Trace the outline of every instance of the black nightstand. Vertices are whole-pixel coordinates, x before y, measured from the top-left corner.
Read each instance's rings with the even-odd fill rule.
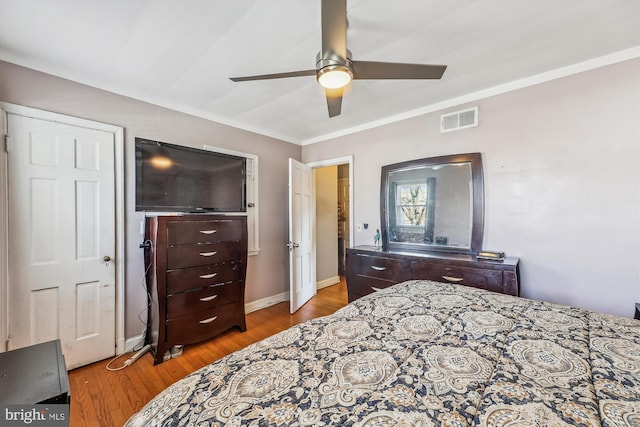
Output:
[[[640,320],[640,303],[636,303],[635,306],[635,312],[634,319],[636,319]]]
[[[10,351],[0,354],[0,403],[7,404],[70,404],[70,399],[68,377],[64,358],[61,348],[60,340],[55,340]]]

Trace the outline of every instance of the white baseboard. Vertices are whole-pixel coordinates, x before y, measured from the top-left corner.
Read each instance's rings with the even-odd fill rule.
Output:
[[[268,297],[245,304],[245,313],[250,313],[283,302],[289,301],[289,292],[285,292]],[[143,340],[143,335],[139,335],[126,339],[125,344],[125,352],[130,352]],[[336,276],[316,283],[317,289],[321,289],[335,284],[340,282],[340,276]]]
[[[244,312],[249,313],[278,304],[282,302],[289,301],[289,292],[282,292],[282,293],[268,297],[253,301],[244,305]],[[322,289],[340,282],[340,276],[335,276],[328,279],[322,280],[316,283],[316,289]]]
[[[138,335],[138,336],[131,337],[127,339],[126,338],[124,352],[129,352],[133,351],[136,346],[141,348],[142,339],[143,341],[143,337],[142,335]]]
[[[335,276],[330,278],[317,282],[316,287],[317,285],[317,289],[322,289],[326,287],[331,286],[340,282],[340,278],[339,276]]]
[[[268,297],[245,304],[245,313],[250,313],[261,309],[266,308],[279,303],[289,301],[290,299],[290,292],[284,292],[282,293]],[[336,284],[340,282],[340,276],[335,276],[316,283],[317,289],[320,289]]]
[[[272,306],[281,302],[289,301],[289,292],[284,292],[279,294],[268,297],[245,304],[245,313],[249,313],[265,308]]]
[[[245,313],[249,313],[277,304],[281,302],[289,301],[289,292],[284,292],[279,294],[265,298],[245,304]],[[138,335],[133,337],[127,338],[124,344],[124,353],[128,352],[133,351],[134,348],[138,347],[142,341],[143,337],[142,335]]]

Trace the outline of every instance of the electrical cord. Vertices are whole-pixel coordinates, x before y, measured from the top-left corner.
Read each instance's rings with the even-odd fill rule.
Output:
[[[124,369],[132,364],[143,355],[150,350],[150,345],[145,345],[140,349],[136,351],[135,350],[128,353],[125,353],[121,355],[117,356],[107,363],[106,369],[110,371],[118,371]],[[134,354],[126,360],[122,366],[115,368],[111,368],[110,364],[119,358],[130,353]]]
[[[146,313],[148,318],[151,308],[151,294],[148,289],[146,282],[146,278],[151,265],[149,265],[145,270],[142,281],[141,280],[141,285],[145,292],[147,299],[147,304],[145,309],[141,310],[138,314],[138,320],[143,324],[143,329],[141,335],[142,336],[141,340],[134,348],[134,349],[138,346],[144,346],[146,341],[147,325],[147,321],[141,317]]]
[[[146,278],[151,266],[150,263],[145,270],[141,281],[141,285],[145,291],[147,298],[147,308],[140,311],[137,316],[138,320],[142,323],[144,327],[141,336],[141,340],[136,344],[134,346],[131,351],[123,353],[112,358],[105,366],[106,370],[111,371],[119,371],[129,366],[144,353],[137,354],[145,348],[147,326],[147,322],[141,317],[145,312],[149,313],[151,309],[151,295],[146,284]],[[133,356],[126,360],[123,365],[115,368],[110,365],[120,358],[134,352]],[[148,248],[154,252],[154,248],[150,245],[151,241],[147,240],[142,244],[150,243]]]
[[[105,368],[109,371],[117,371],[121,370],[125,368],[130,365],[124,364],[119,367],[115,368],[111,368],[110,365],[118,359],[130,353],[132,353],[136,350],[132,350],[132,351],[124,353],[120,355],[118,355],[113,358],[106,364]]]

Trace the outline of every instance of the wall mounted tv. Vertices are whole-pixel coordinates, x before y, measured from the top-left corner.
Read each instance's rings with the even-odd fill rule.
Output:
[[[140,138],[135,138],[136,180],[136,211],[177,212],[246,212],[246,158]]]

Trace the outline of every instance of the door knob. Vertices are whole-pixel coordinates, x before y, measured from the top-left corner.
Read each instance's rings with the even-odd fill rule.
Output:
[[[107,262],[111,261],[111,257],[107,255],[106,254],[103,258],[104,263],[105,262]]]

